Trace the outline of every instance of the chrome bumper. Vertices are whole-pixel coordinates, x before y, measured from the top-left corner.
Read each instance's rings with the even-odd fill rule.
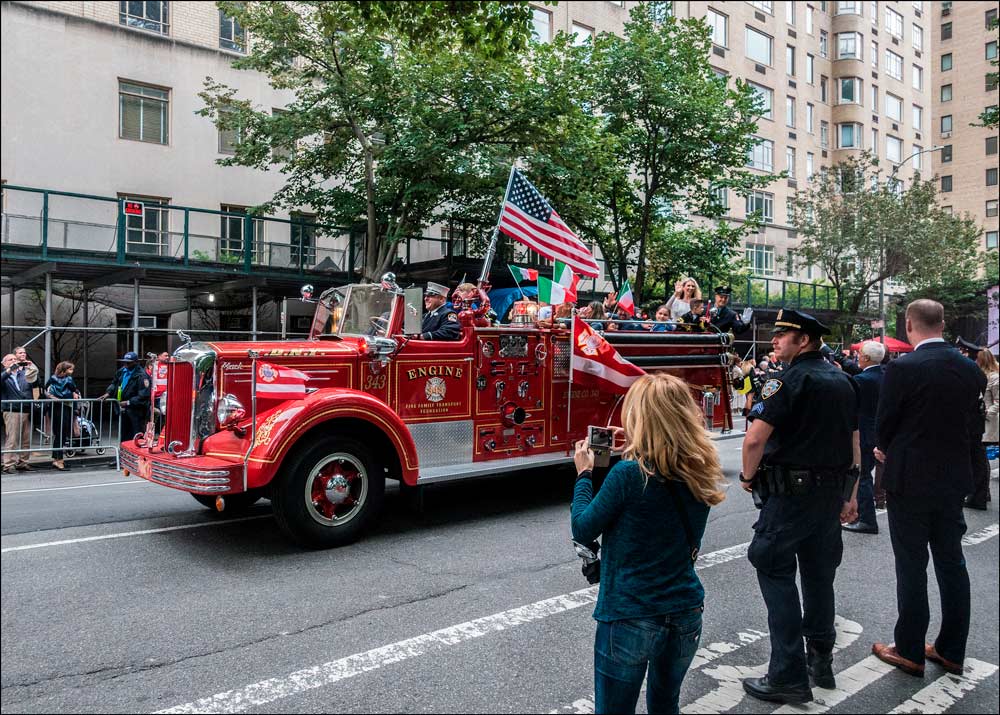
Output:
[[[121,449],[121,464],[123,469],[134,475],[162,485],[197,494],[218,494],[232,492],[236,483],[242,486],[241,480],[234,481],[231,471],[227,469],[196,469],[165,463],[133,453],[127,449]]]

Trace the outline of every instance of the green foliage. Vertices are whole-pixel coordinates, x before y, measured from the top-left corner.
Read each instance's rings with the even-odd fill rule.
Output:
[[[1000,104],[993,104],[985,109],[978,117],[980,123],[973,123],[972,126],[977,126],[994,129],[1000,128]],[[1000,72],[994,71],[986,75],[995,89],[1000,81]],[[999,43],[1000,41],[1000,21],[995,18],[992,22],[991,28],[996,36]],[[991,60],[990,64],[994,67],[1000,66],[1000,55]]]
[[[979,270],[962,277],[952,276],[945,282],[928,282],[907,292],[905,299],[906,303],[921,298],[928,298],[941,302],[945,309],[946,333],[952,338],[958,337],[962,325],[966,325],[969,318],[980,320],[987,318],[988,303],[984,298],[988,287],[996,285],[1000,276],[1000,257],[997,250],[994,249],[978,256]]]

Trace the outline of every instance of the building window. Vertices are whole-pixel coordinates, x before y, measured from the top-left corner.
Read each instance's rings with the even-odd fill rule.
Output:
[[[912,122],[914,131],[920,132],[922,125],[922,107],[916,105],[912,105]]]
[[[828,78],[825,76],[821,76],[819,85],[820,87],[820,98],[822,102],[827,103],[828,101]]]
[[[871,144],[870,149],[873,155],[877,158],[879,157],[879,133],[877,128],[873,127],[871,129]]]
[[[953,156],[953,145],[948,144],[941,147],[941,159],[942,163],[951,163]]]
[[[878,86],[873,84],[871,87],[871,110],[874,112],[878,112],[878,105],[879,107],[878,98]]]
[[[755,0],[750,2],[751,5],[760,10],[769,14],[773,15],[773,2],[770,0]]]
[[[532,26],[533,37],[535,41],[546,43],[551,40],[551,13],[545,10],[533,7]]]
[[[985,14],[985,29],[992,29],[993,25],[997,22],[998,14],[997,9],[990,9]]]
[[[877,0],[870,0],[869,4],[870,6],[870,16],[871,22],[877,29],[878,23],[878,4]]]
[[[914,170],[919,171],[922,167],[922,157],[920,153],[922,150],[922,146],[914,144],[913,149],[912,162]]]
[[[844,123],[838,125],[839,147],[843,149],[850,148],[861,149],[861,125],[854,123]]]
[[[951,53],[946,53],[941,56],[941,71],[951,71],[953,64],[953,59]]]
[[[985,201],[985,217],[998,217],[998,209],[1000,209],[1000,201],[995,199]]]
[[[952,175],[941,176],[941,192],[952,192]]]
[[[167,145],[168,141],[169,109],[169,90],[119,80],[119,138]]]
[[[996,231],[987,231],[985,234],[985,238],[986,248],[989,249],[998,248],[998,235],[1000,232]]]
[[[902,99],[888,92],[886,93],[885,108],[885,113],[889,118],[897,121],[901,121],[902,111]]]
[[[225,154],[235,154],[237,148],[242,141],[243,126],[235,126],[237,127],[226,129],[219,129],[218,136],[218,152]],[[220,115],[231,115],[235,113],[235,110],[220,109]]]
[[[574,46],[581,46],[587,44],[588,41],[592,43],[594,35],[594,29],[577,23],[573,23],[572,28]]]
[[[723,211],[729,211],[728,190],[725,186],[717,186],[710,189],[710,200],[714,206]]]
[[[773,119],[773,90],[763,86],[749,82],[747,83],[760,99],[762,108],[761,117],[769,119]]]
[[[858,33],[837,33],[837,44],[838,50],[837,55],[837,59],[853,58],[857,59],[861,59],[861,48],[862,36]]]
[[[712,30],[712,34],[711,39],[714,44],[721,47],[728,47],[728,17],[709,8],[706,17],[708,23]]]
[[[986,171],[986,186],[998,186],[998,168],[987,168]]]
[[[806,126],[808,133],[812,134],[814,131],[814,105],[811,103],[807,103],[806,110],[806,114],[807,124]]]
[[[941,117],[940,128],[941,133],[947,132],[951,132],[953,127],[952,119],[952,115],[944,115]]]
[[[810,84],[815,84],[814,63],[814,56],[811,54],[807,54],[806,59],[806,81]]]
[[[769,172],[773,172],[773,153],[774,141],[758,138],[757,142],[753,145],[748,156],[748,166],[757,169]]]
[[[951,39],[952,35],[952,28],[953,26],[951,22],[947,22],[942,24],[940,29],[941,39],[942,41]]]
[[[878,69],[878,61],[879,49],[878,42],[872,39],[870,48],[871,56],[871,64],[874,69]]]
[[[805,9],[805,20],[806,30],[807,34],[812,35],[814,34],[814,20],[813,13],[814,11],[812,7],[807,5]],[[794,3],[787,3],[790,5],[794,5]]]
[[[795,50],[794,46],[788,45],[786,47],[786,75],[794,77],[796,73],[795,68]]]
[[[785,2],[785,15],[786,23],[794,26],[795,22],[795,3],[791,2]]]
[[[749,27],[745,27],[745,52],[747,57],[759,63],[771,66],[772,62],[772,38]]]
[[[836,15],[851,14],[862,15],[862,2],[858,1],[838,1],[835,13]]]
[[[858,104],[862,103],[862,81],[857,78],[847,77],[845,78],[838,78],[839,91],[838,92],[838,104]]]
[[[890,50],[886,50],[885,61],[885,65],[886,73],[893,78],[902,81],[903,77],[903,58]]]
[[[940,94],[940,98],[942,102],[952,101],[952,84],[946,84],[941,86]]]
[[[814,154],[810,152],[807,152],[806,159],[806,176],[808,180],[811,180],[814,173]]]
[[[998,54],[998,42],[995,40],[990,42],[985,45],[985,58],[988,60],[992,60],[997,58]]]
[[[796,175],[795,169],[796,159],[796,151],[794,147],[786,147],[786,168],[788,173],[788,177],[794,179]]]
[[[795,126],[795,117],[796,113],[795,98],[790,96],[786,96],[786,116],[785,121],[787,127],[794,128]]]
[[[752,274],[759,276],[769,276],[774,274],[774,247],[749,243],[746,247],[746,259]]]
[[[902,158],[902,149],[903,143],[901,139],[887,134],[886,141],[886,159],[895,163],[899,163]]]
[[[220,40],[219,38],[220,48],[240,52],[246,52],[245,31],[236,18],[225,14],[222,10],[219,10]]]
[[[169,3],[161,0],[127,1],[122,0],[119,4],[119,10],[120,24],[132,27],[151,31],[165,35],[169,34]]]
[[[997,135],[992,137],[987,137],[985,140],[985,155],[994,155],[998,153],[998,139]]]
[[[921,27],[915,24],[912,24],[911,29],[911,35],[913,48],[917,51],[922,51],[922,39],[923,35]]]
[[[653,21],[661,24],[674,15],[673,1],[660,1],[650,2],[650,14]]]
[[[821,148],[828,148],[829,144],[829,123],[826,121],[820,121],[820,142]]]
[[[829,44],[828,33],[824,30],[820,30],[819,38],[820,55],[825,58],[829,56]]]
[[[145,255],[164,256],[171,255],[169,248],[169,211],[164,207],[169,204],[169,199],[131,194],[118,194],[121,201],[135,201],[144,203],[143,216],[129,215],[125,216],[126,252]]]
[[[891,36],[902,39],[903,35],[903,16],[888,7],[886,7],[885,20],[885,29]]]
[[[998,78],[996,73],[992,73],[985,76],[985,91],[990,92],[998,88]]]
[[[290,217],[291,223],[290,227],[291,265],[296,268],[300,263],[305,267],[311,267],[316,263],[315,252],[317,231],[315,221],[315,215],[296,212],[291,212]]]
[[[953,206],[949,205],[946,205],[941,207],[943,213],[944,213],[948,215],[953,215]]]
[[[222,262],[243,261],[244,239],[243,235],[247,209],[245,206],[221,205],[220,210],[224,213],[220,217],[220,234],[218,260]],[[253,233],[251,251],[251,261],[256,264],[263,251],[264,222],[260,219],[253,219]]]
[[[912,73],[911,84],[912,88],[918,90],[922,90],[922,68],[916,65],[912,65]]]

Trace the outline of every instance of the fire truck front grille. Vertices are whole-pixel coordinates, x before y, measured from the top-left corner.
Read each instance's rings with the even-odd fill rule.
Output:
[[[207,494],[225,493],[232,491],[232,483],[230,471],[221,469],[198,470],[150,460],[148,475],[143,478],[163,485],[194,493]],[[135,475],[142,476],[139,459],[147,459],[138,456],[124,449],[121,454],[122,467]]]

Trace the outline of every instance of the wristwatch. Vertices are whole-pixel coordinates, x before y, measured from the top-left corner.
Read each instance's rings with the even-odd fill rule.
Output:
[[[860,476],[860,465],[855,464],[851,466],[847,473],[848,476],[854,479],[858,479]]]
[[[744,472],[742,471],[741,470],[738,476],[740,482],[746,484],[752,483],[754,480],[754,478],[746,479],[744,477]]]
[[[586,469],[580,472],[579,472],[576,478],[577,482],[583,479],[592,479],[592,470]]]

